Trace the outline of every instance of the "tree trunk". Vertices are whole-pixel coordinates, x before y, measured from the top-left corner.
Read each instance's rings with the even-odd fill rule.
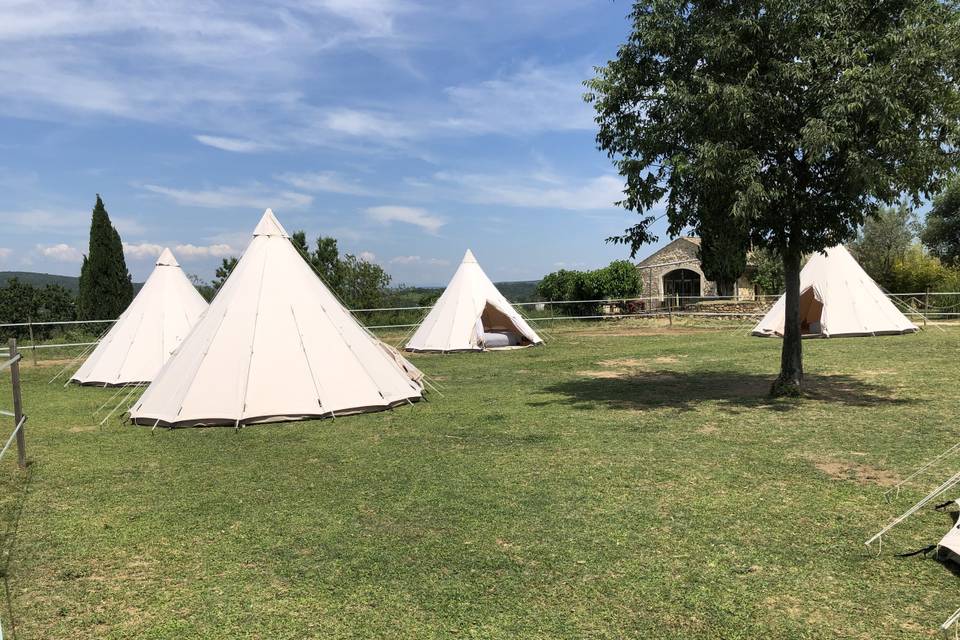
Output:
[[[785,311],[780,374],[773,384],[770,392],[772,396],[796,396],[800,394],[803,376],[801,327],[800,316],[800,252],[787,250],[783,256],[785,283]]]

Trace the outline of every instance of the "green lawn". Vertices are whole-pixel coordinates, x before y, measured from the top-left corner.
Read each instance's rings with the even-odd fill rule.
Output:
[[[771,402],[764,395],[778,363],[779,343],[725,330],[647,331],[640,322],[554,325],[547,347],[503,353],[412,356],[415,364],[444,385],[444,396],[389,412],[315,422],[170,431],[111,423],[99,429],[91,415],[111,391],[45,384],[59,366],[24,367],[30,471],[20,474],[10,454],[0,464],[4,600],[0,613],[6,638],[164,638],[741,638],[928,637],[960,603],[957,575],[933,560],[892,556],[937,541],[951,525],[948,516],[927,509],[894,531],[878,559],[862,542],[890,518],[955,470],[956,458],[885,504],[886,486],[960,438],[960,330],[931,330],[913,336],[804,342],[810,398]],[[9,375],[0,380],[0,408],[9,408]]]

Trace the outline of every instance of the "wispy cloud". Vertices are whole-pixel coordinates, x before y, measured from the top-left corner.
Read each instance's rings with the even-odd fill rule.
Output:
[[[202,144],[225,151],[239,153],[250,153],[273,148],[272,145],[251,140],[236,138],[219,136],[205,135],[194,135],[195,139]]]
[[[10,257],[13,253],[12,249],[4,247],[0,247],[0,261],[4,261]]]
[[[23,230],[34,231],[48,231],[52,229],[62,230],[67,229],[75,230],[89,224],[90,218],[89,211],[81,209],[71,210],[35,208],[17,211],[0,212],[0,221]]]
[[[620,176],[604,175],[584,180],[572,179],[560,182],[551,177],[537,176],[482,174],[447,172],[439,172],[433,177],[440,182],[456,186],[456,194],[469,202],[529,208],[546,208],[570,210],[602,210],[615,208],[614,203],[623,197],[624,184]]]
[[[371,137],[384,140],[391,140],[411,137],[414,133],[413,127],[400,121],[391,115],[346,108],[341,108],[331,111],[326,117],[326,127],[331,131],[357,137]]]
[[[591,130],[595,128],[592,108],[583,101],[582,80],[591,76],[589,65],[543,66],[529,61],[517,71],[477,83],[453,86],[446,89],[446,93],[453,107],[453,114],[443,123],[449,128],[475,133],[500,133],[523,134],[546,131]]]
[[[388,205],[368,208],[364,211],[373,220],[382,224],[388,224],[394,222],[398,222],[413,225],[421,228],[432,234],[436,234],[446,221],[442,218],[433,214],[422,208],[405,206]]]
[[[78,262],[82,260],[83,255],[81,251],[64,243],[52,245],[36,245],[37,252],[44,257],[63,262]]]
[[[350,195],[373,195],[374,191],[354,180],[349,180],[332,171],[324,171],[311,173],[290,173],[278,175],[277,179],[303,191],[336,193]]]
[[[373,252],[367,251],[362,251],[356,256],[359,258],[368,262],[374,263],[377,262],[377,256]]]
[[[0,64],[0,114],[58,119],[76,115],[119,117],[143,121],[184,124],[205,130],[203,143],[230,150],[252,150],[235,131],[261,128],[307,114],[301,83],[312,74],[317,56],[356,47],[391,48],[400,37],[396,29],[396,18],[417,9],[409,0],[285,0],[274,3],[225,3],[214,0],[167,0],[161,3],[120,0],[52,0],[40,4],[24,0],[0,2],[0,40],[5,52]]]
[[[271,189],[259,184],[241,187],[222,187],[194,190],[173,188],[149,184],[142,185],[146,191],[166,197],[179,205],[208,208],[258,208],[298,209],[309,206],[313,201],[313,196],[291,191]]]
[[[407,256],[396,256],[390,260],[390,264],[405,265],[415,265],[438,266],[449,266],[450,262],[446,260],[435,258],[425,258],[418,255],[409,255]]]

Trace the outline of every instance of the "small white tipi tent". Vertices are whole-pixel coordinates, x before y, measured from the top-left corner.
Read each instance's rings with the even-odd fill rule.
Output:
[[[71,381],[83,384],[111,386],[144,383],[152,381],[170,355],[187,335],[194,324],[207,308],[207,304],[187,278],[169,249],[164,249],[157,261],[154,269],[135,298],[91,354],[72,377]]]
[[[344,308],[297,251],[271,210],[267,210],[254,231],[253,239],[207,311],[130,412],[133,423],[169,426],[233,425],[325,417],[385,409],[422,398],[422,374],[397,353],[372,336]]]
[[[800,307],[801,327],[803,335],[826,337],[863,336],[916,332],[918,328],[903,315],[842,245],[829,248],[824,254],[816,253],[803,268],[800,275]],[[763,337],[784,335],[785,295],[781,297],[753,330],[753,335]]]
[[[460,351],[536,345],[544,342],[497,289],[485,274],[471,251],[467,250],[462,262],[444,292],[406,345],[408,351]]]

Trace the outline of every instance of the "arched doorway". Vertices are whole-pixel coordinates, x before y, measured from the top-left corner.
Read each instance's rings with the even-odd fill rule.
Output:
[[[691,270],[680,268],[671,271],[663,275],[663,292],[665,297],[675,297],[686,298],[699,297],[701,294],[701,278],[699,274]]]

